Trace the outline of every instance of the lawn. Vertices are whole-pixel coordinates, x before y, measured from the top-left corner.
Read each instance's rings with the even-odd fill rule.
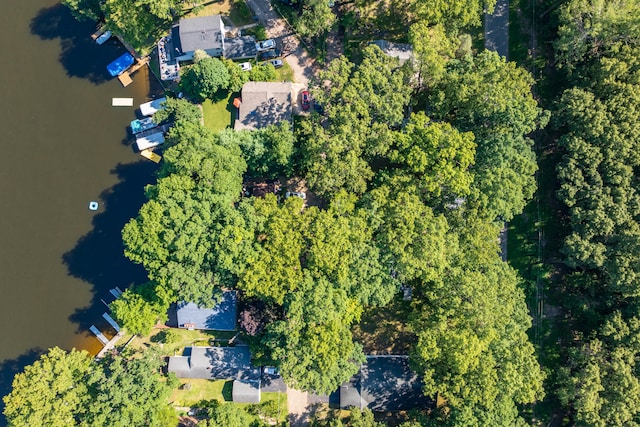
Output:
[[[184,379],[179,379],[181,385],[176,389],[173,390],[170,400],[174,406],[192,406],[203,400],[210,400],[215,399],[221,402],[232,401],[232,381],[220,380],[215,381],[203,379]]]
[[[293,71],[289,65],[286,60],[283,60],[283,66],[280,68],[276,69],[276,81],[282,82],[284,81],[289,82],[293,81]]]
[[[180,379],[181,386],[177,389],[173,390],[171,398],[172,405],[178,407],[190,407],[195,405],[202,400],[210,400],[214,399],[220,402],[227,402],[232,405],[232,381],[220,380],[215,381],[200,379]],[[286,420],[288,413],[287,393],[265,392],[261,394],[261,404],[271,401],[275,401],[279,409],[278,423]],[[252,404],[234,404],[243,408],[248,411],[255,405]]]
[[[222,0],[218,1],[209,1],[202,3],[196,9],[191,9],[185,17],[205,16],[218,14],[227,17],[236,26],[241,26],[250,24],[254,22],[252,14],[245,1],[243,0]]]
[[[216,101],[212,101],[208,99],[202,104],[204,120],[204,125],[213,131],[217,132],[228,127],[232,127],[233,123],[232,116],[232,112],[234,108],[232,103],[234,94],[230,92],[229,94]]]
[[[408,352],[415,342],[415,335],[408,330],[406,323],[410,310],[410,302],[401,300],[397,298],[385,307],[370,308],[362,316],[361,322],[352,329],[354,341],[360,342],[363,346],[364,354],[408,354]]]
[[[159,347],[162,355],[170,356],[181,354],[184,348],[190,346],[201,346],[216,345],[218,346],[227,344],[227,340],[235,336],[236,332],[218,331],[209,331],[191,330],[172,328],[173,329],[153,329],[149,336],[141,337],[137,337],[132,340],[128,347],[132,349],[136,349],[141,350],[153,346]],[[174,337],[174,341],[170,343],[163,343],[162,335],[167,333],[170,330]],[[123,338],[122,343],[126,342]]]

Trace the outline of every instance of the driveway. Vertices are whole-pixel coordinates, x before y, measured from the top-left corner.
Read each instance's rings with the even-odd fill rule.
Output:
[[[310,57],[304,48],[301,41],[287,24],[285,20],[281,18],[273,8],[269,0],[245,0],[260,22],[264,25],[269,37],[275,39],[282,51],[283,56],[293,71],[294,81],[307,87],[310,79],[317,74],[318,67],[314,59]]]

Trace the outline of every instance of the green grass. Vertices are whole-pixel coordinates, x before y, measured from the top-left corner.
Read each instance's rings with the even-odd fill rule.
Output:
[[[203,16],[207,16],[219,14],[228,17],[234,25],[241,26],[254,23],[252,14],[244,0],[215,0],[213,1],[207,1],[200,3],[200,6],[192,9],[187,9],[188,12],[185,17]]]
[[[246,404],[232,403],[232,381],[220,380],[215,381],[200,379],[180,379],[181,386],[173,391],[170,398],[173,406],[180,407],[191,407],[204,400],[216,400],[222,403],[234,404],[243,408],[248,411],[254,404]],[[288,403],[286,393],[270,392],[263,392],[261,395],[261,403],[272,401],[277,402],[279,409],[278,423],[286,421],[288,413]]]
[[[216,101],[207,100],[202,104],[204,120],[204,125],[215,132],[219,131],[228,127],[232,127],[233,123],[232,117],[233,105],[233,96],[231,92]]]
[[[169,329],[154,329],[148,336],[142,337],[137,337],[130,343],[129,348],[136,350],[143,350],[149,347],[154,346],[159,348],[162,355],[168,356],[172,356],[176,354],[181,354],[185,347],[194,346],[225,345],[227,340],[233,337],[237,333],[233,331],[206,331],[179,329],[171,329],[178,339],[172,343],[162,343],[158,336]],[[119,343],[125,344],[127,336],[125,337]]]
[[[293,81],[293,71],[289,65],[286,60],[283,60],[283,66],[280,68],[276,69],[276,81],[286,81],[288,82]]]
[[[173,390],[171,397],[172,404],[175,406],[192,406],[203,400],[218,400],[219,402],[232,401],[232,381],[220,380],[215,381],[202,379],[183,379],[180,379],[181,386],[177,389]],[[190,386],[183,387],[186,383]]]

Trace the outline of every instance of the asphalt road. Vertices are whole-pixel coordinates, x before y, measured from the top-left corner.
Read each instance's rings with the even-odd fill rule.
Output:
[[[497,0],[494,12],[493,14],[485,14],[484,30],[485,36],[485,48],[497,52],[508,59],[509,29],[509,0]]]

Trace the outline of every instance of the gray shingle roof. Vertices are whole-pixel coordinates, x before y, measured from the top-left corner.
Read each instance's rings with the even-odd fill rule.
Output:
[[[232,401],[238,403],[260,403],[261,395],[260,380],[234,380],[232,388]]]
[[[220,15],[213,15],[211,16],[206,16],[183,19],[180,20],[178,27],[179,40],[175,40],[176,31],[171,33],[174,34],[174,45],[178,45],[181,51],[185,53],[201,50],[207,51],[212,50],[223,50],[223,33],[224,29]]]
[[[398,58],[402,64],[403,63],[408,60],[412,59],[413,55],[413,49],[411,44],[390,42],[385,40],[376,40],[370,43],[376,45],[377,45],[387,56]]]
[[[253,130],[265,128],[269,125],[278,123],[284,121],[291,121],[293,108],[292,103],[292,93],[293,87],[291,82],[247,82],[242,89],[242,97],[238,117],[235,121],[234,127],[236,130],[245,129]]]
[[[367,356],[366,363],[362,365],[360,372],[347,383],[343,384],[340,389],[340,407],[345,409],[352,406],[369,409],[376,412],[406,410],[418,408],[424,408],[430,403],[430,399],[423,395],[422,388],[423,384],[417,374],[410,370],[408,356]]]
[[[181,356],[177,356],[169,357],[168,372],[173,372],[179,378],[223,379],[234,380],[258,380],[260,377],[260,369],[254,368],[251,364],[251,355],[248,346],[238,346],[236,347],[189,347],[185,349],[185,354]]]
[[[177,304],[176,313],[177,317],[178,327],[185,328],[185,324],[191,324],[193,329],[228,331],[236,330],[237,306],[237,295],[236,291],[224,291],[220,303],[213,308],[200,308],[195,303],[189,302],[181,302]]]
[[[241,36],[243,37],[226,38],[224,45],[224,57],[228,59],[237,59],[235,60],[254,58],[257,56],[256,41],[255,37],[251,36]]]

